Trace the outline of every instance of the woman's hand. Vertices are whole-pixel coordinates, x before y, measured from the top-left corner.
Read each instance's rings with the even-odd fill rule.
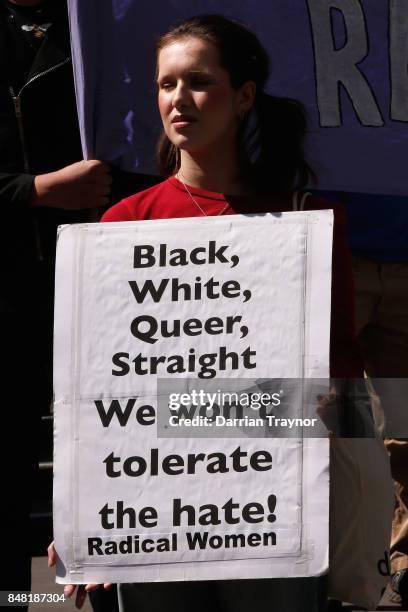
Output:
[[[78,585],[68,584],[64,586],[64,595],[69,598],[76,592],[75,606],[79,609],[81,609],[85,601],[88,592],[95,590],[102,585],[90,583],[85,585]],[[47,548],[48,558],[48,566],[51,567],[55,566],[57,557],[53,541]],[[110,583],[104,583],[103,586],[106,590],[107,589],[111,588],[112,584]]]
[[[328,438],[334,438],[338,435],[339,425],[338,400],[338,395],[335,387],[331,387],[327,395],[317,395],[318,405],[316,412],[328,431]]]

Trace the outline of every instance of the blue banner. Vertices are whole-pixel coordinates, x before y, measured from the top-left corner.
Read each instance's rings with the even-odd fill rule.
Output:
[[[408,113],[408,0],[244,0],[163,0],[148,3],[135,0],[69,0],[75,71],[82,135],[85,155],[110,161],[129,171],[156,173],[155,147],[161,128],[156,102],[154,45],[157,37],[177,21],[195,14],[217,12],[242,20],[257,33],[272,58],[272,72],[268,87],[270,93],[299,99],[305,104],[309,119],[307,150],[308,158],[319,178],[319,188],[385,194],[407,195]]]

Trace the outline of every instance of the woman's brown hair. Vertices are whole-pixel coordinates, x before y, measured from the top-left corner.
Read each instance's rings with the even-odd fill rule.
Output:
[[[310,179],[314,179],[314,174],[304,158],[303,145],[306,129],[306,115],[301,103],[291,99],[272,96],[263,91],[269,76],[269,59],[266,51],[255,34],[242,24],[220,15],[199,15],[182,22],[160,37],[156,46],[156,59],[164,47],[183,38],[193,37],[212,43],[218,51],[221,66],[229,73],[232,88],[239,89],[246,81],[253,81],[256,86],[256,94],[253,107],[241,124],[238,136],[239,155],[242,179],[256,192],[288,191],[294,189],[302,189]],[[158,146],[158,162],[161,173],[165,176],[175,175],[180,166],[180,153],[163,131]]]

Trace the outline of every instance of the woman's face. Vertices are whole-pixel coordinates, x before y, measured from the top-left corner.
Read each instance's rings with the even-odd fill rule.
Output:
[[[236,90],[232,88],[228,72],[220,66],[217,48],[211,43],[198,38],[191,37],[178,40],[164,47],[158,54],[158,101],[161,117],[166,135],[175,146],[190,153],[211,152],[220,148],[225,151],[226,145],[235,144],[236,133],[241,116],[248,110],[251,104],[243,88]]]

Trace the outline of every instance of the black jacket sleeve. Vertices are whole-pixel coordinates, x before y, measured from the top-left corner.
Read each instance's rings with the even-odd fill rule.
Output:
[[[4,206],[9,207],[27,208],[30,206],[34,185],[34,176],[30,174],[20,173],[8,173],[0,172],[0,202],[4,211]]]

